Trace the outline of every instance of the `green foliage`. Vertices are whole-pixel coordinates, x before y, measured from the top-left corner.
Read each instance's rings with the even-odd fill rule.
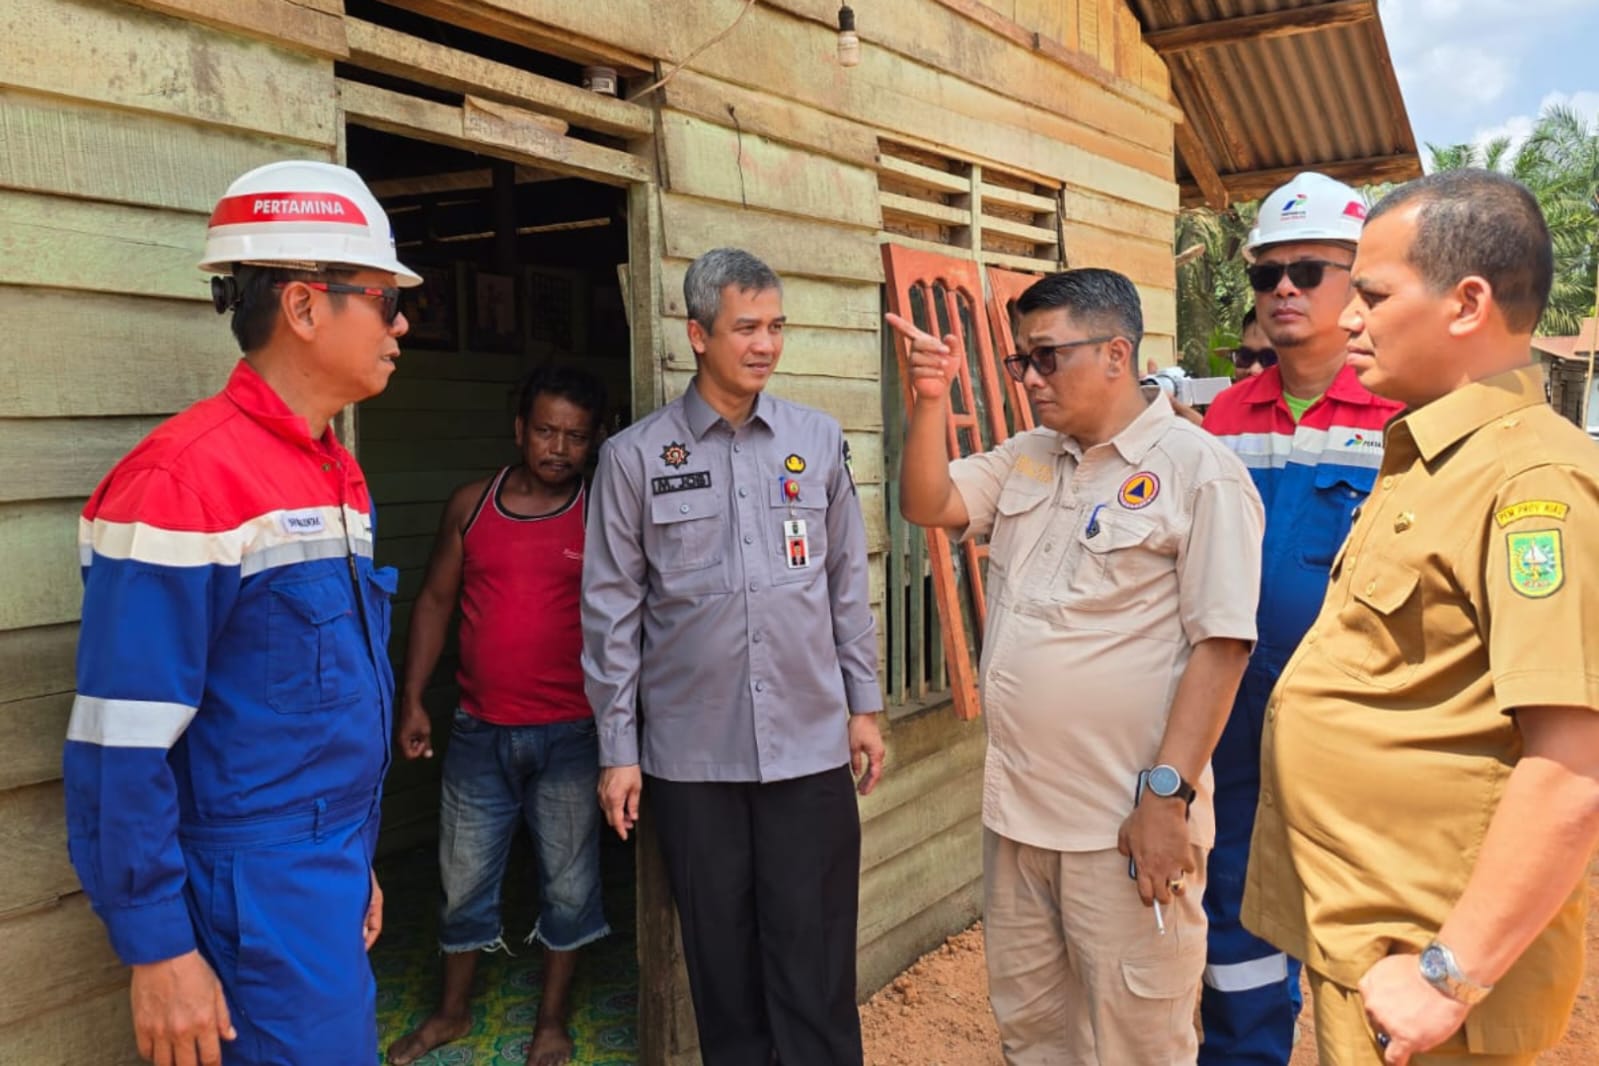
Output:
[[[1235,346],[1243,315],[1253,304],[1253,294],[1248,283],[1240,250],[1255,220],[1256,204],[1240,204],[1223,213],[1204,208],[1182,211],[1176,222],[1175,251],[1177,258],[1177,340],[1180,363],[1188,373],[1203,377],[1214,373],[1211,358],[1215,348]]]
[[[1513,150],[1509,138],[1499,138],[1484,145],[1427,146],[1432,171],[1478,166],[1512,176],[1527,186],[1539,201],[1552,234],[1555,256],[1555,276],[1550,302],[1537,332],[1547,335],[1575,335],[1584,316],[1595,313],[1595,273],[1599,266],[1599,218],[1594,211],[1599,191],[1599,123],[1590,125],[1574,109],[1552,105],[1541,114],[1527,140]]]

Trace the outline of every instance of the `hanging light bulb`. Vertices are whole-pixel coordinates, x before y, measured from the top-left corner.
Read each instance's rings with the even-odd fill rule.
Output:
[[[855,29],[855,16],[850,4],[846,3],[839,9],[838,22],[839,28],[837,50],[839,64],[843,67],[853,67],[860,63],[860,41]]]

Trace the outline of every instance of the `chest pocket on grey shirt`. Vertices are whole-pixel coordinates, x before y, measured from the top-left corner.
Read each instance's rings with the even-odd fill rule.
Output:
[[[826,486],[819,477],[786,477],[782,479],[774,478],[769,493],[769,511],[767,536],[772,546],[768,558],[773,584],[785,584],[809,581],[825,569],[828,545],[826,524],[827,514]],[[805,523],[809,566],[800,568],[789,568],[787,564],[788,545],[784,527],[791,518]],[[790,501],[784,487],[787,480],[796,481],[800,487],[800,496]]]
[[[651,499],[651,542],[646,546],[650,561],[661,576],[663,590],[670,592],[713,592],[720,579],[725,553],[725,518],[718,499],[709,491],[656,494]]]

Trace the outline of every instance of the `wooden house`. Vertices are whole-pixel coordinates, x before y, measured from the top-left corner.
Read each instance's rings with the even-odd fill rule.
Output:
[[[399,634],[447,491],[508,458],[507,388],[539,359],[577,359],[605,376],[625,422],[680,392],[692,371],[680,289],[686,263],[712,246],[743,245],[783,274],[790,327],[777,393],[830,410],[847,430],[870,536],[889,710],[890,776],[860,808],[865,821],[859,963],[863,995],[978,913],[981,724],[952,716],[922,537],[891,517],[900,400],[882,330],[885,243],[1015,275],[1093,263],[1127,272],[1143,294],[1149,361],[1173,360],[1172,221],[1182,202],[1252,196],[1306,165],[1361,179],[1419,173],[1372,0],[1240,0],[1238,18],[1186,0],[855,0],[860,65],[840,65],[837,0],[5,0],[0,14],[0,662],[0,1062],[45,1066],[133,1062],[125,978],[67,863],[59,778],[81,591],[74,547],[77,510],[102,473],[159,420],[220,386],[237,355],[195,266],[209,210],[232,178],[252,166],[289,156],[344,161],[363,173],[390,210],[405,261],[424,267],[429,282],[390,390],[341,419],[341,434],[358,449],[380,508],[379,560],[402,567]],[[659,867],[640,861],[641,1058],[652,1063],[695,1061],[695,1037]],[[384,849],[420,843],[434,832],[438,764],[396,766],[387,789]],[[985,294],[950,305],[981,332]],[[1321,111],[1285,115],[1287,100],[1319,99]]]

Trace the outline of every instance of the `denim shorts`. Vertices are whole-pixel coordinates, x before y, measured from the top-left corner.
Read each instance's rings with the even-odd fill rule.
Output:
[[[599,868],[599,836],[602,820],[595,792],[599,773],[596,725],[592,718],[549,725],[505,726],[489,723],[456,709],[443,769],[439,858],[444,892],[440,937],[442,951],[453,953],[503,946],[499,895],[518,818],[524,818],[533,838],[540,878],[540,911],[529,941],[536,940],[554,951],[574,950],[611,932],[603,914]]]

